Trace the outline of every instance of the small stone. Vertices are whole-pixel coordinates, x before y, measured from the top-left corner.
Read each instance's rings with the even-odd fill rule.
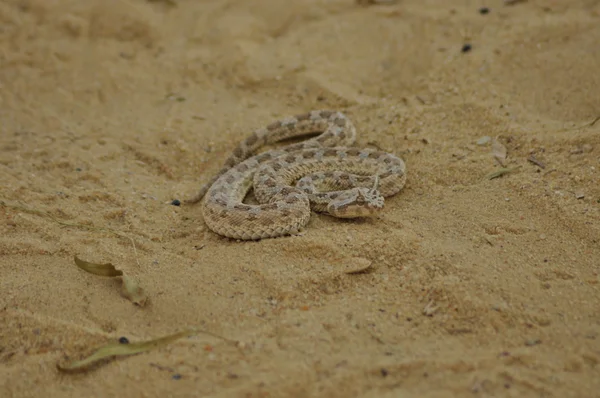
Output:
[[[576,192],[575,195],[576,199],[583,199],[585,196],[583,192]]]
[[[118,341],[119,341],[120,344],[129,344],[129,341],[127,337],[120,337]]]
[[[528,339],[525,341],[525,345],[528,346],[533,346],[537,345],[541,343],[541,340],[539,339]]]
[[[484,136],[477,140],[476,144],[480,146],[486,145],[487,144],[491,141],[491,137],[489,136]]]
[[[372,261],[365,258],[355,257],[348,260],[348,263],[344,272],[347,274],[358,274],[362,273],[367,272],[372,265]]]
[[[172,201],[171,204],[171,205],[176,206],[180,206],[181,204],[180,200],[176,199]]]
[[[468,43],[467,43],[462,46],[461,52],[464,53],[470,52],[472,49],[472,45]]]
[[[180,380],[182,378],[181,374],[175,373],[177,374],[173,374],[172,377],[173,380]]]
[[[481,7],[479,10],[479,12],[480,14],[485,15],[489,13],[490,11],[491,10],[487,7]]]

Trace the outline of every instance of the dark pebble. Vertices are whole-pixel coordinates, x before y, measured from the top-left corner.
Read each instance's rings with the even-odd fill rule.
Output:
[[[380,368],[382,369],[380,371],[382,376],[385,377],[389,374],[388,370],[384,368]]]
[[[180,206],[181,204],[180,200],[176,199],[172,201],[171,204],[172,205],[176,206]]]
[[[461,50],[462,53],[466,53],[472,50],[472,45],[467,43],[468,44],[464,44]]]
[[[487,7],[483,7],[479,9],[479,13],[483,15],[488,14],[490,11],[491,10]]]
[[[173,374],[172,377],[173,380],[180,380],[182,378],[181,374],[175,373],[177,374]]]
[[[129,344],[129,341],[127,337],[120,337],[119,339],[119,343],[122,344]]]

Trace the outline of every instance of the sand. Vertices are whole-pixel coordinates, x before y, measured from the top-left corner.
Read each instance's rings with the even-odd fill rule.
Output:
[[[223,1],[7,0],[0,2],[0,396],[5,397],[158,397],[181,396],[282,397],[456,397],[600,397],[600,50],[600,4],[596,1],[526,1],[506,6],[503,1],[404,0],[393,4],[362,5],[350,0],[227,0]],[[217,236],[204,226],[200,206],[171,206],[171,200],[188,198],[217,171],[237,143],[256,129],[277,119],[314,109],[334,109],[344,111],[359,128],[358,145],[391,151],[406,160],[408,181],[404,191],[388,200],[384,214],[367,221],[338,220],[315,213],[301,236],[242,243]],[[124,336],[136,343],[192,327],[217,335],[198,334],[146,353],[117,359],[77,374],[62,374],[55,366],[86,356],[96,348]],[[87,274],[74,266],[73,255],[89,261],[110,262],[139,281],[148,295],[147,306],[138,307],[119,295],[119,281]],[[485,178],[502,167],[492,152],[492,143],[507,153],[504,166],[513,172],[494,179]]]

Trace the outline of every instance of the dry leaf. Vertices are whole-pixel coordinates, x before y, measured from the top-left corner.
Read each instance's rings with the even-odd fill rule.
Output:
[[[57,363],[57,368],[61,371],[69,373],[84,371],[100,361],[110,358],[114,359],[115,357],[132,355],[163,347],[173,342],[178,339],[191,335],[196,334],[196,330],[191,329],[164,337],[143,342],[126,344],[116,343],[110,343],[98,349],[91,355],[81,360],[73,362],[67,365],[62,366]]]
[[[503,168],[491,173],[487,175],[486,176],[485,178],[489,180],[499,177],[512,172],[521,167],[521,165],[510,168]]]
[[[123,275],[122,271],[116,269],[111,263],[101,264],[93,263],[85,261],[80,259],[75,256],[74,259],[76,265],[83,270],[92,274],[100,276],[114,277]]]
[[[143,289],[139,286],[139,282],[135,279],[126,275],[121,271],[117,269],[110,263],[101,264],[93,263],[82,260],[75,256],[74,260],[77,266],[81,269],[92,274],[101,276],[114,277],[121,276],[123,285],[121,294],[136,305],[143,306],[146,304],[147,298]]]
[[[122,295],[131,301],[135,304],[140,306],[144,306],[146,302],[147,298],[143,289],[139,285],[138,281],[135,279],[124,274],[122,277],[123,284],[122,289]]]

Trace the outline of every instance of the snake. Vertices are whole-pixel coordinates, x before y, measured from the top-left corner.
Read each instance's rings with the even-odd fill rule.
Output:
[[[185,201],[189,204],[198,203],[205,197],[202,209],[204,221],[210,230],[222,236],[239,240],[256,240],[299,234],[309,221],[312,210],[340,218],[371,217],[380,213],[384,207],[384,198],[394,195],[404,187],[406,180],[406,167],[404,161],[396,155],[376,149],[354,147],[357,135],[355,126],[343,112],[329,110],[314,110],[309,112],[281,119],[255,131],[238,144],[221,169],[198,192],[195,196]],[[258,153],[260,148],[282,141],[307,136],[303,141]],[[252,188],[258,204],[243,203]]]

